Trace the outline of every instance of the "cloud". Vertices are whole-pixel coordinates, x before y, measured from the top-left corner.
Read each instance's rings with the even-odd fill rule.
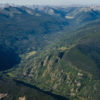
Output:
[[[46,5],[62,5],[75,4],[99,4],[100,6],[100,0],[0,0],[0,3],[8,3],[21,4],[33,4]]]

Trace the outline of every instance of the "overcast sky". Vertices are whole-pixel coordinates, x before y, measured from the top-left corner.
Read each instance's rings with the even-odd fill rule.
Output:
[[[63,5],[76,4],[81,4],[92,5],[96,5],[94,4],[100,5],[100,0],[0,0],[0,3],[7,3],[20,4],[28,4],[33,5],[31,4],[44,5]]]

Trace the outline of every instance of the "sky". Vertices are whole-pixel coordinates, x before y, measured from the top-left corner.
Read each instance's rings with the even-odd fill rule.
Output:
[[[8,3],[13,4],[26,5],[26,4],[31,5],[69,5],[76,4],[89,5],[100,5],[100,0],[0,0],[0,3]]]

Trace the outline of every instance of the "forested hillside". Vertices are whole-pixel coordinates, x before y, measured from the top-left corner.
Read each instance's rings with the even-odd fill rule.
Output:
[[[100,85],[99,87],[100,81],[100,8],[84,7],[67,7],[63,8],[59,7],[40,7],[42,6],[36,7],[13,7],[9,6],[9,7],[0,8],[0,66],[0,94],[4,96],[3,100],[17,100],[21,97],[27,100],[47,100],[49,97],[49,100],[100,100]],[[9,83],[11,85],[9,88]],[[19,93],[16,95],[17,91]]]

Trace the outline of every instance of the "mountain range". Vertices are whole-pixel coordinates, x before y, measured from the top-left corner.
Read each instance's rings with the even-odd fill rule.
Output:
[[[4,6],[0,8],[0,66],[0,98],[4,100],[48,100],[100,100],[100,85],[99,87],[100,81],[100,6],[92,7],[59,7],[53,6],[55,7],[47,6],[9,6]]]

